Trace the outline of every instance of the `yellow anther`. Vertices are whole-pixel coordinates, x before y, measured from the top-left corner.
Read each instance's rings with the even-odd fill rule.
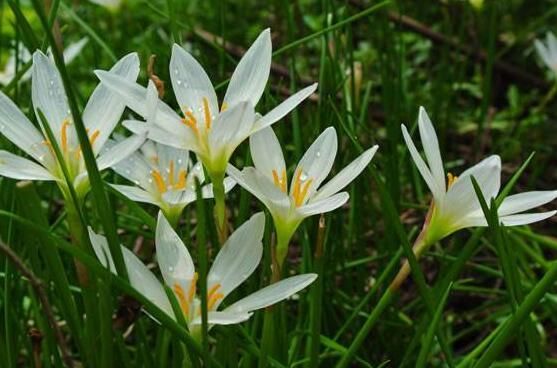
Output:
[[[302,176],[302,169],[299,169],[296,174],[294,182],[294,186],[292,190],[292,196],[294,200],[296,208],[302,205],[312,182],[312,178],[303,183],[301,176]]]
[[[153,179],[157,187],[157,189],[161,194],[166,192],[167,190],[164,180],[162,176],[158,170],[152,170],[151,173]]]
[[[189,127],[197,134],[199,133],[197,125],[197,121],[195,117],[191,111],[186,111],[185,113],[185,117],[181,119],[182,123],[188,126]]]
[[[93,146],[95,142],[98,138],[100,134],[100,132],[99,130],[95,130],[92,135],[91,135],[89,139],[91,147],[92,146]]]
[[[69,120],[68,119],[64,119],[63,123],[62,121],[61,132],[61,143],[62,149],[65,153],[67,151],[68,145],[67,128],[70,124]]]
[[[287,192],[287,184],[286,171],[287,170],[283,169],[280,179],[277,170],[273,169],[272,172],[274,184],[283,192]]]
[[[228,106],[229,105],[225,102],[224,101],[222,105],[221,106],[221,110],[219,111],[224,112],[226,109],[227,111]]]
[[[211,115],[209,107],[208,100],[206,97],[203,97],[202,102],[203,100],[203,108],[204,112],[205,124],[207,129],[211,129]]]
[[[447,173],[448,182],[447,185],[447,189],[451,187],[455,182],[458,178],[459,177],[452,175],[454,174],[450,173],[451,172]]]
[[[183,313],[187,316],[189,315],[189,300],[191,299],[186,298],[186,296],[183,289],[179,284],[175,283],[173,287],[173,290],[178,300]]]
[[[182,170],[179,171],[178,175],[178,179],[175,185],[174,184],[174,189],[181,190],[179,189],[184,189],[186,186],[187,171],[182,169]]]
[[[170,160],[169,164],[168,181],[169,186],[174,187],[174,161],[172,160]]]

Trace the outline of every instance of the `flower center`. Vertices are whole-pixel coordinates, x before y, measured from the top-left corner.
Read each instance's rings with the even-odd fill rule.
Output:
[[[174,160],[170,160],[168,169],[167,170],[168,173],[166,182],[163,176],[159,170],[151,170],[151,175],[154,182],[159,193],[162,194],[172,189],[177,190],[181,190],[186,187],[187,171],[183,169],[178,170],[177,179],[176,177]]]
[[[208,310],[212,310],[216,303],[224,298],[224,294],[219,292],[221,288],[221,284],[219,283],[215,283],[210,289],[207,294],[207,308]]]
[[[302,205],[304,201],[313,180],[312,178],[308,179],[303,172],[302,168],[297,170],[295,177],[293,189],[291,194],[294,200],[296,207],[298,207]]]
[[[190,307],[196,292],[196,285],[198,278],[198,273],[196,272],[193,277],[187,295],[180,284],[175,283],[173,286],[173,290],[179,302],[181,310],[185,315],[189,317],[190,311]]]
[[[286,171],[284,168],[282,171],[280,179],[279,176],[277,172],[277,170],[273,169],[272,171],[273,179],[275,186],[279,188],[282,192],[286,193],[287,189],[287,182]]]
[[[181,119],[182,123],[189,127],[199,137],[199,131],[197,119],[193,113],[191,109],[183,108],[185,117]],[[205,130],[208,131],[211,129],[212,117],[207,97],[202,97],[202,108],[205,126]]]

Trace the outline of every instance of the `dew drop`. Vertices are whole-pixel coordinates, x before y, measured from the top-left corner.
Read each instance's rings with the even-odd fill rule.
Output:
[[[179,86],[180,85],[182,84],[182,80],[178,80],[180,79],[176,80],[176,82]]]
[[[302,181],[306,181],[308,177],[306,173],[304,172],[302,172],[300,176],[300,180]]]
[[[127,175],[131,174],[131,170],[130,169],[126,169],[125,172]]]
[[[179,74],[179,72],[178,68],[175,68],[174,71],[175,74]]]
[[[137,179],[136,181],[135,179],[134,184],[139,186],[140,184],[140,183]]]
[[[183,162],[183,160],[182,159],[178,159],[177,162],[180,166]]]
[[[315,157],[320,157],[321,156],[321,152],[319,151],[317,151],[315,155],[317,156]]]

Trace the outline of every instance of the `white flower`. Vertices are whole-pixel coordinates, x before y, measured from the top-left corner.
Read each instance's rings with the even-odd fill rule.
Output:
[[[200,162],[194,164],[190,159],[188,151],[175,148],[147,140],[140,149],[125,159],[111,167],[120,175],[133,182],[136,186],[122,185],[111,185],[116,189],[133,201],[148,203],[158,206],[169,220],[176,219],[187,205],[196,200],[195,177],[202,185],[206,179]],[[212,185],[208,184],[202,187],[202,194],[204,198],[213,198]],[[226,191],[230,190],[236,182],[226,177],[225,182]]]
[[[377,150],[378,146],[374,146],[366,151],[341,171],[326,184],[321,186],[331,170],[337,151],[337,136],[334,128],[329,127],[317,138],[304,155],[298,164],[294,172],[289,186],[284,158],[280,144],[275,134],[271,128],[264,129],[250,137],[250,148],[255,167],[248,167],[240,171],[230,164],[227,172],[236,182],[255,196],[268,208],[273,218],[277,234],[277,241],[278,259],[282,262],[291,237],[304,218],[314,215],[331,211],[343,205],[348,200],[349,196],[347,192],[337,193],[357,177],[369,163]]]
[[[548,32],[546,36],[546,41],[545,45],[541,40],[536,39],[534,44],[537,52],[539,56],[543,61],[552,71],[557,72],[557,39],[552,32]]]
[[[16,55],[15,50],[12,49],[11,53],[4,67],[4,70],[0,71],[0,84],[7,85],[12,81],[16,74]],[[83,48],[88,42],[88,38],[83,38],[78,41],[69,45],[64,49],[63,56],[65,64],[70,64],[80,53]],[[30,61],[32,57],[31,53],[25,47],[22,43],[18,43],[19,63],[22,65]],[[31,77],[32,71],[32,67],[18,80],[21,82],[26,81]],[[47,54],[52,61],[54,61],[49,47]]]
[[[122,5],[123,1],[121,0],[89,0],[90,2],[101,6],[106,8],[111,11],[114,11],[118,9]]]
[[[38,110],[42,111],[57,141],[73,184],[79,196],[82,196],[90,189],[82,153],[77,137],[60,75],[51,61],[42,52],[38,51],[33,54],[32,99],[37,118],[40,122]],[[5,151],[0,151],[0,176],[21,180],[53,180],[58,182],[61,187],[65,188],[65,181],[51,144],[44,133],[38,130],[6,95],[0,93],[0,133],[36,161],[32,161]],[[125,107],[124,103],[101,83],[93,92],[83,112],[83,119],[94,153],[97,157],[97,163],[99,170],[105,169],[134,152],[143,142],[145,137],[137,135],[116,144],[111,145],[110,149],[104,149],[110,135],[117,123]],[[125,78],[132,81],[136,79],[139,72],[139,62],[136,54],[129,54],[118,62],[111,70]]]
[[[424,108],[420,107],[418,122],[419,131],[427,162],[426,164],[418,152],[405,126],[401,126],[405,142],[416,165],[423,178],[433,195],[433,202],[424,228],[425,232],[425,247],[443,238],[460,229],[478,226],[488,226],[485,218],[478,199],[473,187],[471,176],[475,178],[487,202],[496,197],[500,189],[501,163],[500,156],[492,155],[466,170],[458,178],[449,173],[446,180],[437,137],[433,126]],[[538,213],[522,213],[554,200],[557,196],[557,191],[533,191],[506,197],[498,208],[499,221],[506,226],[514,226],[528,224],[546,219],[554,215],[557,211],[553,211]]]
[[[288,278],[266,287],[231,304],[219,312],[218,308],[225,298],[248,278],[255,270],[260,262],[263,250],[262,242],[265,220],[263,213],[258,213],[236,230],[225,243],[216,257],[207,275],[207,290],[208,324],[213,325],[218,324],[223,325],[243,322],[249,318],[253,311],[264,308],[287,298],[305,288],[315,280],[318,275],[312,274],[304,274]],[[186,247],[163,215],[159,213],[156,235],[156,246],[158,263],[165,283],[174,293],[192,335],[198,338],[201,321],[201,301],[196,292],[198,278],[193,261]],[[171,305],[162,285],[148,268],[127,248],[122,247],[125,262],[131,285],[171,317],[175,318]],[[91,241],[95,252],[101,263],[115,273],[115,269],[105,238],[89,230]]]
[[[149,129],[149,139],[182,149],[186,149],[196,153],[207,170],[213,182],[222,180],[230,157],[239,144],[252,134],[278,121],[316,90],[316,84],[309,86],[290,97],[264,116],[257,114],[254,110],[264,91],[270,72],[272,50],[270,32],[267,28],[257,39],[240,61],[232,76],[222,104],[219,108],[216,93],[209,78],[199,63],[186,51],[178,45],[173,46],[170,64],[170,76],[174,92],[183,116],[181,117],[165,104],[160,103],[154,121],[157,127]],[[144,87],[108,72],[98,71],[97,75],[102,82],[119,93],[130,108],[145,118],[148,112],[145,107],[147,92]],[[126,124],[129,129],[135,132],[142,132],[145,128],[137,124]]]

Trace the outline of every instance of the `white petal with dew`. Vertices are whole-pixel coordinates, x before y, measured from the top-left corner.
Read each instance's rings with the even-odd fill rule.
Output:
[[[224,98],[224,104],[231,107],[243,101],[250,101],[252,106],[256,106],[264,91],[269,76],[271,63],[272,49],[270,30],[266,28],[258,37],[244,55],[238,64],[232,76]]]
[[[248,312],[257,310],[272,305],[289,297],[307,287],[317,278],[317,274],[303,274],[301,275],[293,276],[270,285],[236,302],[224,310],[227,312]]]
[[[118,143],[106,151],[100,154],[97,161],[99,171],[103,170],[116,164],[122,160],[126,158],[132,154],[142,145],[145,140],[145,135],[134,135]]]
[[[45,181],[60,180],[55,177],[43,167],[34,162],[6,151],[0,151],[0,176],[7,177],[18,180],[38,180]]]
[[[426,111],[423,107],[419,108],[418,125],[423,148],[427,159],[429,169],[438,188],[442,189],[446,188],[445,175],[437,136],[432,123]]]
[[[136,202],[147,203],[155,205],[160,206],[160,202],[150,193],[140,188],[132,186],[124,185],[110,184],[112,187],[125,196],[129,199]]]
[[[311,198],[310,202],[314,202],[331,196],[344,188],[348,185],[365,169],[372,159],[379,146],[375,145],[363,153],[319,189],[315,195]]]

